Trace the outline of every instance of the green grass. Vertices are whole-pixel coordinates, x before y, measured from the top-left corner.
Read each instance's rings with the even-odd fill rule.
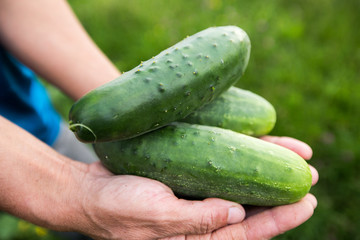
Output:
[[[242,27],[250,36],[252,43],[252,51],[249,66],[244,76],[236,86],[250,90],[263,96],[271,102],[277,110],[278,122],[272,134],[290,136],[303,140],[312,146],[314,153],[311,163],[317,168],[320,174],[320,182],[310,191],[317,196],[319,203],[314,215],[307,223],[275,239],[335,239],[360,239],[360,217],[360,179],[357,175],[360,171],[360,126],[360,32],[357,26],[360,22],[360,2],[355,0],[342,1],[338,0],[297,0],[291,1],[281,0],[267,1],[223,0],[167,1],[156,0],[152,1],[144,0],[121,1],[113,0],[101,1],[89,0],[85,1],[73,0],[70,3],[86,29],[95,41],[105,53],[122,71],[126,71],[138,65],[140,61],[148,59],[187,36],[211,26],[234,25]],[[51,90],[55,95],[55,104],[60,101],[60,111],[66,116],[70,103],[66,105],[62,104],[63,95]]]

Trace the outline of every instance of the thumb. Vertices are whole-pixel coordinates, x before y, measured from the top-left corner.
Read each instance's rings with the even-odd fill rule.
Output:
[[[215,198],[211,198],[201,201],[187,201],[179,198],[177,204],[172,206],[172,216],[175,217],[176,215],[177,223],[173,226],[177,226],[171,234],[177,235],[190,234],[203,234],[211,232],[226,225],[238,223],[244,220],[245,216],[245,212],[244,208],[240,205],[236,203],[220,199]]]

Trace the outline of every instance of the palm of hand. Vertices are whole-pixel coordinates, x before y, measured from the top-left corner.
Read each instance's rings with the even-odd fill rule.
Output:
[[[102,167],[98,162],[90,166],[91,175],[95,175],[89,190],[93,192],[93,196],[96,196],[95,201],[92,199],[85,202],[88,215],[94,225],[97,229],[93,234],[96,239],[117,239],[112,236],[122,236],[118,239],[152,239],[160,233],[169,232],[180,223],[181,219],[175,219],[171,207],[177,199],[172,192],[170,188],[160,182],[145,178],[130,175],[114,176]],[[102,229],[108,230],[102,233]],[[96,212],[91,210],[96,208]]]

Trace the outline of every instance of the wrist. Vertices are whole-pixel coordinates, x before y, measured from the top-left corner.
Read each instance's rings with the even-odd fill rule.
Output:
[[[63,201],[68,203],[67,208],[60,212],[62,216],[61,222],[57,226],[63,226],[63,228],[57,230],[73,231],[83,233],[87,235],[95,237],[95,239],[101,236],[103,237],[108,235],[108,231],[106,229],[108,225],[104,221],[104,210],[105,212],[105,217],[109,216],[106,214],[113,215],[113,207],[109,212],[108,204],[104,204],[104,198],[101,193],[109,183],[109,181],[113,175],[109,172],[98,162],[86,165],[85,163],[86,169],[80,169],[80,173],[76,167],[75,171],[71,171],[71,176],[73,176],[73,184],[66,195],[68,197]],[[116,221],[119,221],[118,215]]]
[[[97,189],[101,189],[102,186],[94,189],[94,183],[107,173],[99,171],[93,171],[95,164],[89,165],[74,161],[58,153],[42,142],[32,136],[32,135],[0,116],[0,127],[2,135],[0,139],[0,150],[2,153],[0,159],[0,211],[4,211],[40,226],[59,231],[72,231],[89,232],[89,227],[93,226],[87,214],[94,212],[91,204],[96,201]],[[93,197],[95,201],[88,201]]]
[[[78,208],[76,203],[78,198],[74,197],[78,187],[80,180],[87,170],[87,165],[85,164],[73,161],[59,154],[42,142],[38,140],[22,129],[1,117],[0,118],[0,127],[2,134],[2,138],[0,138],[0,149],[2,153],[0,160],[0,211],[4,211],[38,225],[56,230],[69,230],[71,226],[68,222],[75,213]]]
[[[78,226],[83,224],[85,218],[83,208],[83,199],[85,195],[82,188],[83,181],[85,181],[89,165],[68,159],[67,159],[60,165],[62,165],[56,177],[56,186],[48,190],[47,194],[51,200],[45,198],[45,202],[42,204],[50,204],[44,210],[41,214],[44,218],[44,226],[57,231],[77,231],[82,228]]]

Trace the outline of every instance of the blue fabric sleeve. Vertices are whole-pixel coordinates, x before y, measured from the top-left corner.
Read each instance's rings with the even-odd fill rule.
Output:
[[[31,133],[38,138],[49,145],[53,144],[59,132],[61,117],[54,109],[45,88],[39,81],[33,71],[32,71],[16,59],[3,48],[0,45],[0,114],[4,117]]]

